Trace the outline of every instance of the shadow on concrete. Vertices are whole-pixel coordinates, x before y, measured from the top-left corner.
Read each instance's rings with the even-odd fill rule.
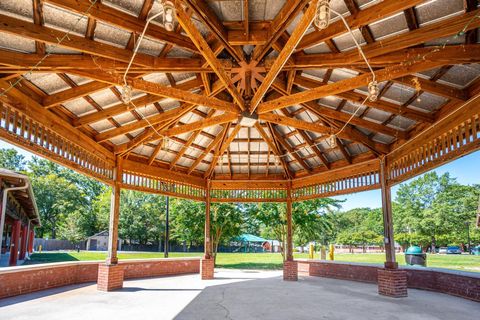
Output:
[[[79,284],[64,286],[50,289],[39,291],[12,297],[0,299],[0,308],[3,307],[15,304],[42,298],[53,295],[66,292],[95,284],[94,282]]]
[[[300,277],[298,281],[283,281],[279,276],[224,284],[212,285],[207,287],[176,315],[175,320],[204,319],[212,320],[219,319],[260,319],[265,320],[276,319],[336,319],[348,320],[393,319],[412,320],[449,319],[462,320],[475,319],[480,311],[480,304],[459,298],[433,292],[410,289],[408,298],[395,299],[378,295],[376,284],[365,283],[316,277]]]

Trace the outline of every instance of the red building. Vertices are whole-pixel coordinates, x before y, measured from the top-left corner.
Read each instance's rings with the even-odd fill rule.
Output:
[[[34,228],[40,225],[40,221],[37,207],[29,178],[25,175],[17,173],[13,171],[4,169],[0,169],[0,238],[1,242],[0,261],[3,266],[7,265],[12,266],[17,265],[18,260],[24,260],[33,250],[34,232]]]

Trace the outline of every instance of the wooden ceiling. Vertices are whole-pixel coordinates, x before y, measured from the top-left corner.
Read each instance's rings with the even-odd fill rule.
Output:
[[[108,156],[119,155],[130,160],[206,179],[290,179],[366,162],[386,154],[437,122],[455,106],[470,99],[480,90],[480,47],[478,35],[480,20],[478,2],[465,0],[403,1],[331,0],[332,7],[344,15],[374,69],[381,90],[379,100],[358,107],[367,95],[366,86],[372,77],[341,20],[334,17],[326,30],[317,30],[312,26],[317,0],[177,1],[177,22],[174,32],[168,32],[158,23],[150,24],[127,79],[134,92],[133,105],[121,101],[123,75],[148,16],[158,11],[156,0],[117,0],[92,2],[88,0],[1,0],[0,9],[0,88],[7,88],[15,82],[19,84],[1,96],[0,100],[16,108],[20,101],[33,108],[47,120],[62,119],[64,136]],[[241,126],[240,119],[244,113],[253,113],[259,120],[251,127]],[[338,133],[335,145],[330,145],[327,140],[330,135]]]

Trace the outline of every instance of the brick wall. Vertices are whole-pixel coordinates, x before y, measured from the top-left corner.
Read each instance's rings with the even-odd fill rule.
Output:
[[[442,270],[431,268],[404,267],[400,269],[406,271],[407,275],[407,288],[413,288],[434,291],[448,294],[480,302],[480,274],[448,270]],[[298,266],[299,274],[304,276],[308,275],[365,282],[377,283],[377,273],[381,266],[375,265],[322,261],[318,261],[298,260]]]
[[[209,258],[209,259],[202,258],[201,261],[201,272],[200,272],[202,281],[203,280],[209,280],[214,279],[214,269],[215,263],[213,258]]]
[[[154,277],[170,275],[198,273],[200,273],[200,258],[186,258],[180,259],[170,258],[168,259],[159,259],[126,261],[126,260],[120,262],[120,265],[124,266],[124,279],[139,278]]]
[[[104,264],[104,262],[71,262],[24,266],[3,268],[0,271],[0,298],[2,298],[58,287],[75,284],[97,281],[99,264]],[[181,258],[179,259],[165,259],[131,260],[121,261],[120,264],[124,269],[124,276],[126,279],[131,278],[138,278],[190,273],[199,273],[200,267],[200,258]]]

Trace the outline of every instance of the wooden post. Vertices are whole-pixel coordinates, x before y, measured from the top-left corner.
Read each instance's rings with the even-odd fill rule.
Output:
[[[395,259],[395,247],[393,227],[392,209],[391,198],[391,188],[388,183],[388,169],[385,157],[380,158],[380,181],[381,185],[382,205],[383,218],[384,230],[384,242],[386,257],[385,268],[395,269],[399,266]]]
[[[201,265],[200,269],[201,279],[205,280],[214,279],[214,265],[215,263],[212,254],[212,246],[210,232],[210,209],[211,201],[210,197],[211,181],[207,180],[206,200],[205,219],[205,229],[204,233],[205,237],[204,244],[204,256],[201,261]]]
[[[287,189],[286,211],[287,229],[287,247],[286,260],[289,261],[293,261],[293,244],[292,223],[292,206],[291,187],[291,183],[289,183]]]
[[[118,244],[118,228],[120,209],[120,191],[121,193],[120,185],[122,181],[122,158],[117,155],[116,165],[113,171],[113,179],[111,201],[109,227],[108,250],[108,255],[105,264],[99,264],[98,270],[97,289],[101,291],[110,291],[122,288],[123,286],[124,271],[122,265],[118,264],[117,250]]]
[[[106,264],[109,265],[113,265],[118,263],[117,251],[118,243],[118,228],[120,209],[120,193],[121,191],[120,186],[122,174],[122,158],[117,157],[116,166],[113,171],[113,180],[111,199],[109,226],[108,253]]]
[[[212,248],[210,232],[210,208],[211,204],[210,193],[211,182],[209,179],[207,182],[206,200],[205,217],[205,224],[204,237],[205,235],[204,244],[204,259],[208,259],[212,258]]]
[[[292,188],[290,180],[287,186],[286,213],[287,231],[286,243],[287,242],[286,246],[287,250],[286,255],[286,260],[283,267],[283,279],[289,281],[298,281],[298,266],[297,261],[294,261],[293,256],[293,243],[292,220],[292,199],[291,190]]]
[[[169,250],[169,196],[166,196],[166,209],[165,232],[164,251],[164,258],[168,258]]]

